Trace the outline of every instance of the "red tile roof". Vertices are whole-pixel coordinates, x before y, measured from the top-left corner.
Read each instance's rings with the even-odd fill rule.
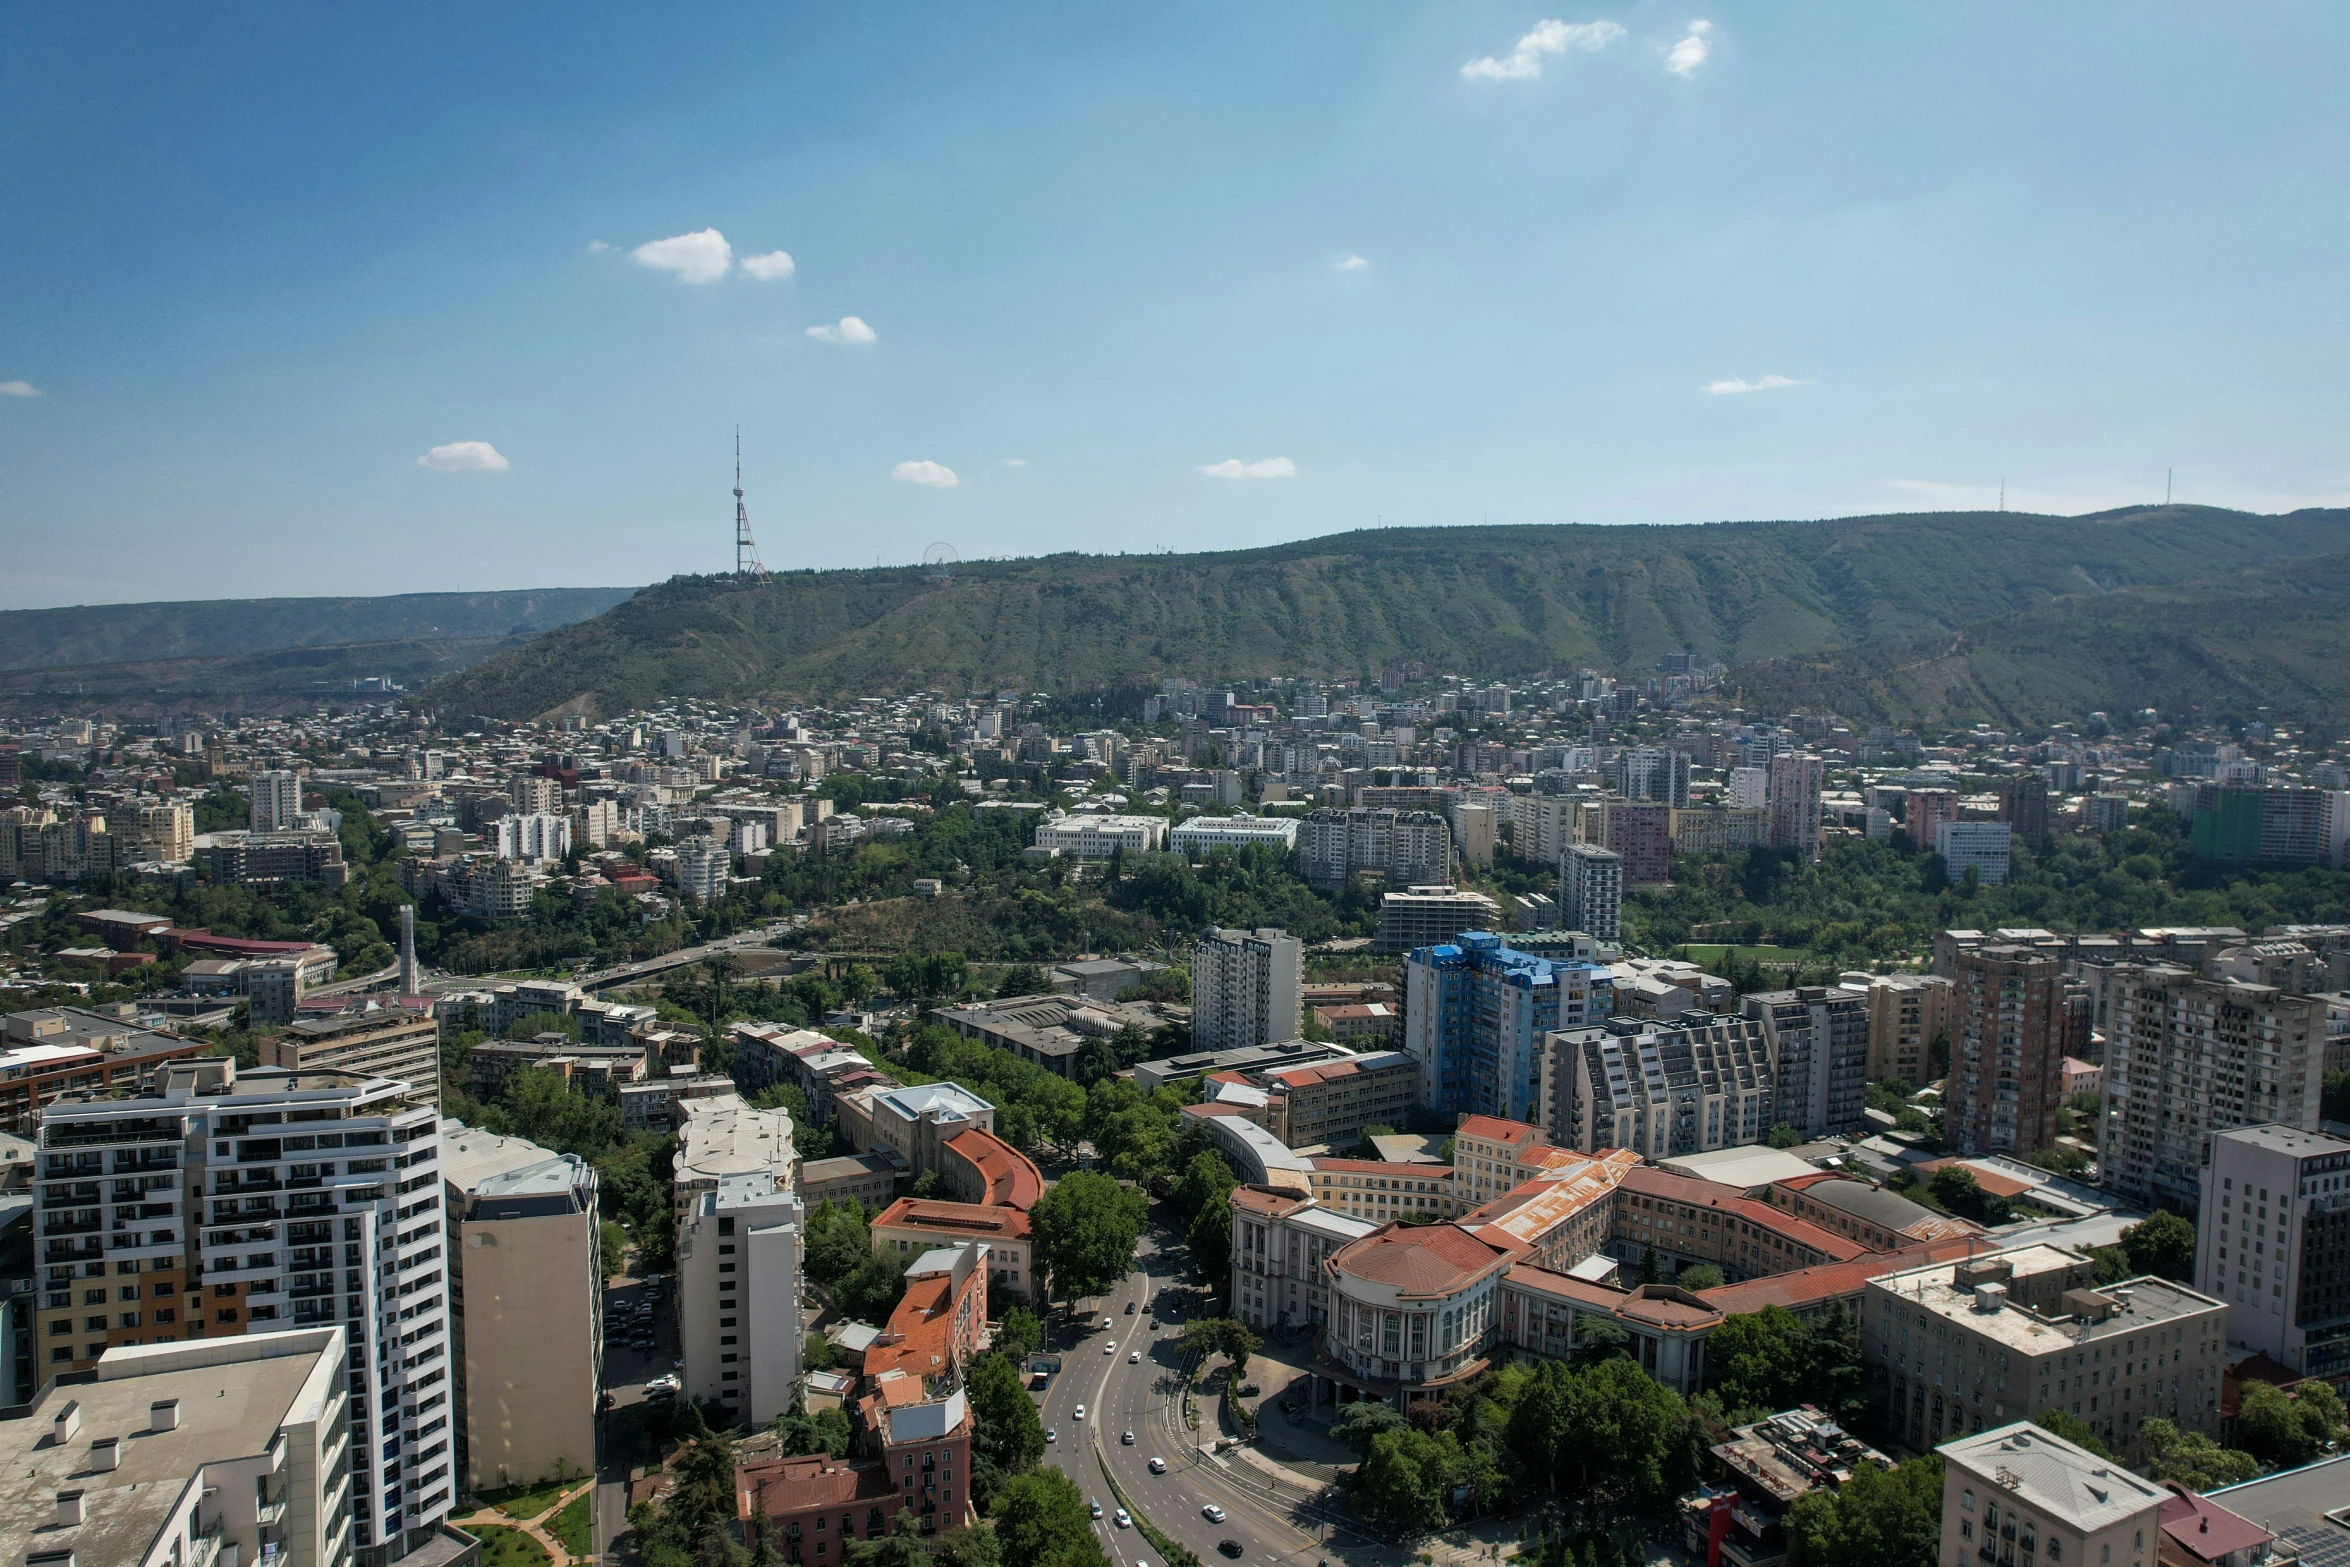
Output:
[[[775,1517],[891,1498],[898,1494],[893,1477],[882,1464],[853,1464],[821,1453],[747,1465],[736,1471],[737,1517],[747,1519],[761,1505],[768,1516]]]
[[[1456,1127],[1456,1136],[1466,1136],[1513,1143],[1521,1141],[1537,1130],[1529,1124],[1483,1115],[1471,1115],[1464,1118]]]
[[[869,1228],[901,1227],[967,1234],[972,1238],[997,1237],[1008,1239],[1027,1239],[1030,1233],[1029,1214],[1015,1207],[907,1198],[900,1198],[869,1221]]]
[[[908,1280],[904,1297],[896,1305],[880,1339],[866,1350],[864,1369],[867,1377],[877,1377],[889,1370],[905,1371],[912,1379],[946,1374],[950,1357],[952,1275],[939,1273]]]
[[[1752,1314],[1774,1305],[1798,1313],[1834,1299],[1859,1297],[1869,1280],[1906,1269],[1962,1259],[1986,1248],[1960,1240],[1943,1240],[1890,1252],[1871,1254],[1860,1260],[1830,1263],[1725,1285],[1702,1292],[1703,1298],[1727,1315]]]
[[[942,1145],[976,1170],[983,1182],[984,1205],[1016,1208],[1025,1211],[1034,1207],[1044,1188],[1041,1174],[1026,1156],[990,1132],[976,1127],[964,1130]]]
[[[2213,1502],[2174,1484],[2170,1488],[2173,1494],[2160,1505],[2159,1518],[2163,1532],[2196,1558],[2211,1562],[2231,1553],[2259,1546],[2277,1538],[2273,1533]]]
[[[1717,1210],[1763,1228],[1795,1244],[1814,1250],[1836,1261],[1848,1261],[1871,1253],[1868,1247],[1770,1205],[1743,1196],[1737,1189],[1695,1178],[1674,1175],[1649,1167],[1632,1170],[1623,1181],[1625,1191]]]
[[[1391,1224],[1337,1251],[1331,1262],[1345,1274],[1394,1287],[1405,1296],[1439,1296],[1451,1293],[1499,1263],[1504,1255],[1453,1224],[1410,1226]]]

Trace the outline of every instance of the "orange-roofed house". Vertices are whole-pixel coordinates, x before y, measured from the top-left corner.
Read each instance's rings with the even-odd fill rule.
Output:
[[[950,1247],[968,1240],[984,1240],[988,1249],[988,1288],[991,1296],[1017,1302],[1030,1299],[1034,1288],[1031,1228],[1027,1211],[1015,1207],[901,1198],[876,1215],[868,1224],[875,1251],[891,1251],[910,1261],[938,1247]]]
[[[1029,1211],[1044,1190],[1041,1174],[1029,1158],[988,1130],[973,1127],[940,1142],[938,1166],[944,1187],[961,1202]]]
[[[987,1245],[968,1240],[956,1246],[936,1248],[917,1259],[907,1268],[906,1289],[877,1340],[866,1350],[864,1370],[868,1380],[879,1381],[895,1370],[921,1379],[955,1378],[987,1343]]]

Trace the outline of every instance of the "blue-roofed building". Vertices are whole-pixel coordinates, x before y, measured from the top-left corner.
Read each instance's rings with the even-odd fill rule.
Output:
[[[1422,1105],[1443,1115],[1480,1114],[1522,1121],[1539,1118],[1542,1044],[1550,1030],[1595,1024],[1613,1013],[1610,968],[1601,963],[1536,956],[1508,947],[1500,935],[1467,931],[1455,941],[1416,949],[1407,956],[1405,1048],[1420,1065]]]

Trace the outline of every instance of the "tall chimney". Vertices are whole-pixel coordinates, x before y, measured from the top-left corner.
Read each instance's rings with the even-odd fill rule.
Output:
[[[404,996],[418,994],[414,939],[414,906],[411,902],[400,905],[399,993]]]

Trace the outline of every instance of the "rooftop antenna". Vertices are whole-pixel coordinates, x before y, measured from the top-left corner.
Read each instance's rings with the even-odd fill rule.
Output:
[[[2165,502],[2166,508],[2172,504],[2173,470],[2166,467],[2166,487]]]
[[[2003,513],[2004,511],[2004,480],[2003,476],[1999,482],[1999,489],[1998,510]]]
[[[759,557],[748,520],[741,480],[740,451],[740,434],[738,425],[735,440],[735,483],[733,494],[736,500],[735,535],[735,576],[763,582],[767,575]]]

